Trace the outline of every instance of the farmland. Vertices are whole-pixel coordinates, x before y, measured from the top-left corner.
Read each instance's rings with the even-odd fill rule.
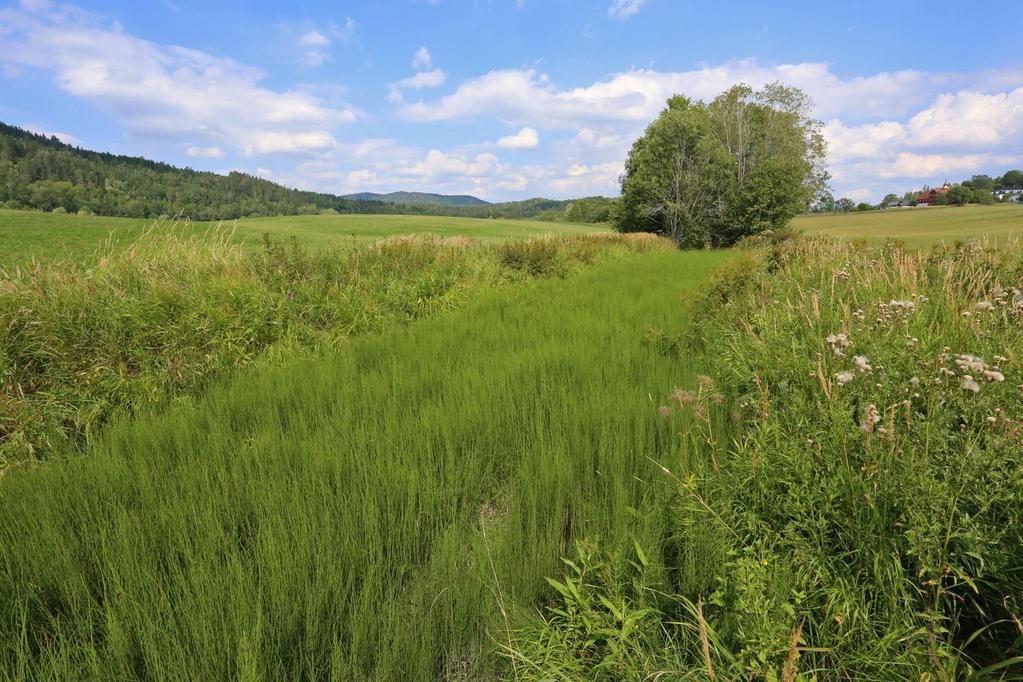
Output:
[[[443,237],[462,236],[488,241],[553,234],[563,235],[582,234],[599,230],[599,226],[539,221],[428,216],[379,215],[351,215],[283,216],[208,223],[180,222],[178,228],[192,234],[200,234],[219,225],[223,231],[231,233],[233,241],[257,249],[265,232],[278,240],[297,239],[308,248],[317,249],[364,244],[395,234],[414,233]],[[3,242],[0,264],[22,261],[32,257],[49,260],[70,259],[80,261],[117,245],[124,246],[131,243],[156,222],[163,225],[175,224],[171,219],[159,220],[5,210],[0,210],[0,232]]]
[[[43,679],[119,678],[214,679],[638,679],[669,669],[684,677],[844,673],[858,679],[898,679],[924,670],[949,680],[986,667],[991,675],[1018,667],[1023,632],[1017,632],[1023,526],[1017,495],[1021,488],[1019,366],[1022,259],[1014,246],[992,253],[974,245],[929,253],[818,238],[759,238],[737,250],[678,252],[652,237],[575,236],[482,244],[461,238],[405,237],[321,252],[281,244],[252,248],[224,236],[150,232],[130,249],[116,249],[96,265],[25,271],[4,290],[6,375],[5,459],[0,486],[0,594],[4,595],[0,664],[9,677]]]
[[[837,214],[815,214],[799,216],[791,222],[793,229],[841,238],[865,238],[879,240],[890,238],[902,240],[912,246],[929,246],[942,241],[949,243],[974,239],[988,239],[994,242],[1004,242],[1023,237],[1023,204],[1006,204],[990,206],[942,207],[895,209]]]
[[[1023,156],[1023,84],[1017,19],[972,20],[954,3],[693,3],[652,1],[243,3],[6,0],[0,15],[0,682],[338,682],[1023,682]]]

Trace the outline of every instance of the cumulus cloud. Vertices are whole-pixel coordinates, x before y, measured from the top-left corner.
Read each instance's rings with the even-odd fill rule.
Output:
[[[613,0],[608,9],[608,14],[611,18],[618,19],[625,19],[637,13],[646,2],[648,0]]]
[[[422,46],[414,53],[411,64],[413,69],[419,71],[433,69],[432,57],[429,51],[425,46]]]
[[[558,87],[545,74],[529,69],[495,70],[462,82],[452,92],[432,100],[399,103],[398,114],[413,122],[492,119],[536,128],[577,131],[574,138],[555,142],[553,147],[565,152],[575,170],[622,160],[632,142],[663,107],[666,99],[676,92],[707,101],[738,81],[757,87],[777,81],[804,89],[815,101],[814,115],[828,121],[824,131],[831,148],[830,164],[839,190],[862,191],[874,186],[880,197],[891,180],[907,183],[983,171],[991,164],[1018,163],[1023,145],[1023,73],[1010,69],[972,74],[938,73],[904,70],[848,77],[839,76],[825,63],[765,65],[753,60],[740,60],[683,71],[634,70],[613,74],[590,84],[567,88]],[[565,173],[565,178],[582,177]]]
[[[778,81],[804,89],[815,99],[818,115],[826,117],[841,113],[846,116],[903,115],[933,97],[931,90],[942,78],[909,70],[843,79],[833,73],[827,64],[812,63],[765,66],[754,60],[741,60],[687,71],[674,72],[639,69],[615,74],[587,86],[563,89],[555,86],[547,75],[528,69],[495,70],[463,82],[455,91],[432,102],[422,101],[408,104],[399,112],[406,118],[416,121],[435,121],[494,116],[510,122],[530,122],[552,127],[574,127],[594,121],[647,122],[662,109],[667,98],[676,93],[683,93],[694,98],[709,100],[735,83],[744,82],[756,87]]]
[[[920,184],[951,180],[978,172],[997,172],[1023,161],[1023,86],[1006,92],[985,93],[966,91],[938,95],[931,103],[904,121],[886,120],[850,125],[837,118],[828,122],[824,129],[830,152],[829,160],[836,184],[871,183],[875,199],[886,192],[910,189]]]
[[[1023,73],[1017,68],[971,73],[927,72],[909,69],[854,76],[842,75],[826,63],[765,64],[750,58],[680,70],[631,69],[581,83],[558,84],[538,69],[492,70],[447,87],[448,77],[424,45],[411,54],[412,74],[386,86],[396,114],[410,124],[477,120],[479,138],[494,142],[443,149],[409,146],[390,138],[340,144],[335,137],[338,126],[359,119],[359,112],[343,103],[343,92],[324,87],[271,88],[260,70],[201,50],[143,40],[90,13],[71,6],[32,0],[0,10],[0,72],[9,78],[49,75],[60,89],[103,108],[131,134],[173,140],[193,158],[223,158],[232,154],[300,156],[289,173],[274,165],[274,179],[295,186],[337,191],[359,188],[433,190],[505,198],[508,193],[565,196],[614,192],[629,147],[675,92],[707,101],[738,81],[757,87],[777,81],[802,88],[815,100],[815,116],[824,120],[836,193],[862,198],[968,176],[975,172],[997,172],[1023,163]],[[306,26],[289,34],[292,47],[309,65],[328,61],[332,48],[355,35],[355,22],[349,18],[341,25]],[[498,157],[506,150],[538,149],[541,133],[545,143],[529,164],[507,163]],[[607,11],[615,18],[633,16],[643,3],[636,0],[615,0]],[[501,138],[494,130],[519,131]]]
[[[405,88],[420,89],[428,87],[435,87],[443,84],[446,79],[446,75],[444,71],[440,69],[435,69],[428,71],[421,71],[412,76],[400,80],[393,84],[399,88]]]
[[[302,46],[309,47],[315,47],[326,46],[330,44],[330,40],[317,30],[312,30],[300,36],[298,43]]]
[[[334,137],[329,133],[325,131],[295,132],[273,131],[267,131],[250,135],[242,150],[248,155],[301,153],[323,151],[331,149],[336,143]]]
[[[78,138],[71,134],[63,132],[49,130],[33,124],[19,126],[30,132],[50,138],[56,138],[63,143],[76,146],[81,146],[81,142]]]
[[[528,127],[524,127],[519,132],[514,135],[500,138],[497,143],[498,147],[506,149],[523,150],[527,150],[536,149],[539,145],[539,136],[535,129]]]
[[[354,109],[333,106],[308,91],[271,89],[259,84],[265,75],[257,69],[198,50],[146,41],[127,33],[117,24],[109,25],[89,13],[72,7],[41,4],[0,10],[0,63],[51,73],[61,90],[90,101],[124,122],[132,134],[184,139],[200,148],[199,139],[256,153],[260,149],[299,153],[321,148],[334,126],[357,118]]]
[[[422,46],[414,53],[411,63],[416,72],[413,76],[407,77],[390,84],[388,88],[388,101],[397,104],[403,104],[405,100],[402,90],[407,89],[419,90],[430,87],[436,87],[443,84],[446,80],[446,74],[441,68],[433,68],[432,58],[427,48]]]
[[[299,37],[298,42],[299,46],[305,49],[303,59],[309,66],[319,66],[330,59],[330,56],[326,49],[329,47],[331,42],[329,38],[319,31],[314,29],[303,34]]]
[[[190,157],[218,159],[224,158],[225,154],[219,146],[202,147],[193,145],[186,148],[186,154]]]

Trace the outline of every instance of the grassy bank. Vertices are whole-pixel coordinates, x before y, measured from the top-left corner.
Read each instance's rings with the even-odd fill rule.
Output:
[[[463,238],[393,237],[370,246],[310,252],[296,241],[289,245],[268,240],[261,251],[250,253],[225,232],[193,237],[187,229],[152,229],[129,247],[114,249],[88,266],[69,261],[7,269],[0,288],[0,467],[43,455],[64,441],[88,437],[116,411],[143,412],[174,396],[193,395],[216,376],[271,355],[279,357],[305,349],[334,349],[353,337],[455,308],[484,291],[536,277],[559,277],[598,261],[638,251],[672,248],[668,242],[647,236],[601,235],[538,239],[489,245]]]
[[[672,492],[660,485],[651,457],[673,461],[680,446],[673,429],[655,413],[655,397],[694,380],[691,368],[642,341],[649,325],[675,329],[685,320],[681,297],[727,257],[723,254],[658,252],[600,265],[567,279],[542,281],[484,296],[464,311],[354,341],[340,354],[257,368],[213,389],[199,402],[113,428],[84,455],[10,471],[0,488],[0,666],[9,677],[44,679],[480,679],[514,671],[498,651],[552,594],[543,577],[555,574],[579,537],[601,537],[610,551],[657,546],[669,520],[659,511]]]
[[[660,342],[682,362],[701,357],[705,378],[660,396],[662,417],[680,433],[681,456],[658,461],[673,497],[662,509],[670,528],[646,554],[605,552],[593,535],[556,577],[556,604],[520,634],[513,647],[524,679],[646,679],[649,675],[682,679],[985,680],[1019,679],[1023,672],[1023,356],[1023,253],[1017,246],[988,251],[974,245],[925,253],[807,238],[774,245],[739,258],[708,290],[688,332]]]
[[[525,220],[459,218],[427,216],[373,215],[315,215],[311,216],[285,216],[224,221],[222,227],[232,235],[232,240],[252,250],[259,250],[265,232],[280,240],[298,239],[306,248],[315,250],[365,244],[393,235],[414,233],[445,237],[468,237],[487,242],[550,235],[572,236],[600,230],[600,226]],[[47,260],[71,259],[82,262],[93,261],[99,251],[109,250],[108,243],[126,248],[152,226],[153,220],[8,210],[0,209],[0,227],[4,248],[0,256],[0,267],[32,258]],[[200,236],[215,225],[207,223],[193,223],[178,227]]]
[[[939,242],[952,243],[976,239],[985,239],[993,243],[1007,243],[1014,239],[1023,238],[1023,204],[1006,204],[990,206],[942,207],[894,209],[833,215],[818,214],[799,216],[792,221],[791,228],[813,234],[844,238],[899,239],[914,247],[928,247]]]

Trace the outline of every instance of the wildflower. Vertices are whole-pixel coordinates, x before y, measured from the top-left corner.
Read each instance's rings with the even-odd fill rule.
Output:
[[[863,431],[868,432],[873,429],[873,425],[879,422],[881,418],[879,413],[875,405],[869,404],[866,410],[864,420],[860,427]]]
[[[910,382],[911,386],[916,387],[920,386],[920,379],[916,377],[911,377]]]
[[[987,301],[979,301],[975,306],[976,309],[982,311],[988,311],[993,310],[995,306],[991,302]]]
[[[844,350],[852,345],[851,340],[843,333],[829,335],[825,339],[833,353],[837,357],[844,357]]]
[[[914,310],[917,304],[916,301],[906,300],[893,300],[888,304],[890,308],[900,308],[906,310]]]
[[[709,377],[705,375],[698,375],[697,380],[700,386],[708,387],[713,385],[713,380]]]
[[[969,311],[964,311],[960,314],[964,317],[967,318],[971,317],[971,312]]]
[[[693,402],[696,398],[696,394],[692,391],[676,388],[671,395],[672,399],[679,403],[681,405],[685,405]]]
[[[658,409],[658,413],[665,418],[669,418],[673,413],[673,409],[669,406],[660,406]]]
[[[870,372],[872,369],[866,356],[859,355],[853,358],[855,366],[862,372]]]
[[[962,382],[962,389],[969,391],[976,393],[980,391],[980,384],[969,375],[964,375]]]
[[[855,376],[853,372],[849,371],[842,371],[835,374],[835,379],[839,385],[844,385],[849,382],[853,380]]]
[[[997,422],[997,421],[996,417],[992,416],[988,416],[987,419],[988,424],[993,425]]]
[[[983,372],[987,367],[986,363],[980,358],[976,356],[968,354],[955,355],[955,363],[961,371]]]
[[[991,382],[1003,382],[1005,378],[1003,373],[999,371],[995,370],[985,370],[983,373],[984,378]]]

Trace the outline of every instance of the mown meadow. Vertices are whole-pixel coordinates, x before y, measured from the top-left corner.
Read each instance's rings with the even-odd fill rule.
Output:
[[[1023,238],[1023,204],[999,204],[987,206],[979,205],[878,210],[840,214],[810,214],[799,216],[792,221],[791,226],[794,230],[840,238],[866,238],[875,240],[898,239],[913,247],[929,247],[942,242],[949,243],[981,239],[991,242],[1006,243]]]
[[[898,243],[776,233],[753,238],[728,251],[679,251],[652,235],[590,235],[485,243],[459,238],[393,237],[373,245],[316,250],[268,239],[261,248],[248,248],[226,233],[153,232],[92,262],[10,269],[3,288],[6,463],[0,481],[0,670],[11,679],[1009,680],[1023,677],[1023,246],[1005,240],[908,248]]]

